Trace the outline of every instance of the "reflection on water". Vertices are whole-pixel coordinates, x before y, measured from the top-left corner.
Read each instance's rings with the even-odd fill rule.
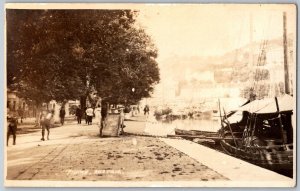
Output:
[[[174,129],[176,128],[186,130],[198,130],[216,132],[220,129],[220,123],[218,119],[219,118],[205,119],[189,119],[191,118],[183,119],[178,119],[171,121],[170,119],[169,121],[165,120],[156,120],[156,119],[149,116],[146,123],[145,133],[153,135],[158,135],[162,136],[170,134],[170,135],[174,135],[175,133]]]

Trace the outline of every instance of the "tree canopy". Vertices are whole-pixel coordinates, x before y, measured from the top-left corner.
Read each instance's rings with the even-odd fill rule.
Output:
[[[86,95],[92,90],[96,90],[99,96],[112,103],[135,103],[144,97],[148,97],[153,90],[153,86],[159,81],[159,70],[156,60],[157,50],[150,37],[143,28],[138,25],[136,19],[138,12],[130,10],[23,10],[7,9],[7,87],[13,90],[17,90],[20,96],[40,103],[52,100],[79,99],[81,95]]]

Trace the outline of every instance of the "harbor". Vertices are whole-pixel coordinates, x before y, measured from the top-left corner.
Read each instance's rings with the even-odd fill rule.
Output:
[[[297,175],[296,164],[297,123],[296,94],[296,65],[297,7],[293,4],[180,4],[176,5],[114,4],[87,4],[79,9],[61,4],[53,4],[48,10],[41,4],[28,4],[25,10],[20,4],[8,4],[6,8],[6,77],[5,144],[5,186],[78,187],[276,187],[295,187]]]

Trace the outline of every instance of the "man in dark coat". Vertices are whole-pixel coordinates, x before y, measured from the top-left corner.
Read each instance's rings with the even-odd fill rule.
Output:
[[[60,110],[59,114],[60,120],[62,125],[64,125],[65,115],[66,114],[65,109],[63,106]]]
[[[7,117],[8,123],[7,138],[7,147],[8,145],[9,140],[11,133],[13,136],[13,145],[16,145],[16,139],[17,123],[17,119],[13,117]]]
[[[82,113],[81,106],[80,106],[76,108],[76,115],[78,124],[81,124]]]
[[[148,114],[149,116],[149,110],[150,110],[148,105],[147,104],[144,108],[144,115]]]

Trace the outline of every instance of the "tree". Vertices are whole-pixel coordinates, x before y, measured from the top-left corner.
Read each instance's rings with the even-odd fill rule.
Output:
[[[138,12],[129,10],[20,10],[8,9],[7,14],[7,84],[10,89],[17,90],[20,96],[34,101],[38,104],[52,100],[78,99],[82,96],[87,96],[92,90],[96,89],[99,96],[112,103],[133,103],[150,94],[153,89],[153,85],[159,81],[159,70],[156,62],[157,50],[149,37],[142,28],[137,25],[136,20]],[[131,91],[132,87],[136,89],[133,95]]]
[[[82,94],[82,90],[85,86],[76,71],[78,68],[78,63],[76,64],[71,58],[65,43],[61,43],[61,34],[64,32],[59,30],[60,26],[54,23],[52,19],[52,15],[47,11],[42,11],[38,10],[34,11],[26,10],[7,10],[7,59],[8,87],[13,90],[17,90],[19,96],[28,99],[35,101],[37,105],[53,100],[62,101],[65,99],[72,99],[76,98],[78,94]]]

